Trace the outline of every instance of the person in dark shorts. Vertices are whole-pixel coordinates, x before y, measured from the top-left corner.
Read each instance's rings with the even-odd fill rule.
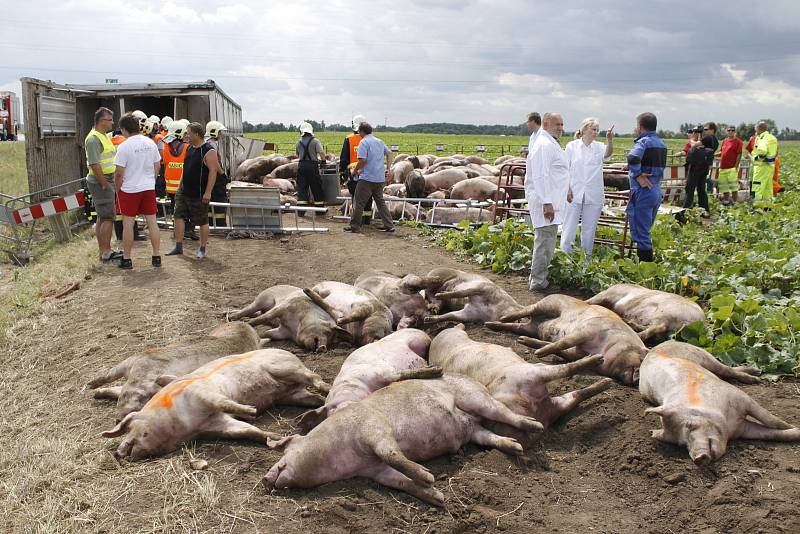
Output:
[[[206,257],[206,248],[209,236],[208,211],[215,182],[221,170],[217,151],[212,144],[206,142],[204,138],[205,129],[202,124],[194,122],[189,124],[187,128],[188,140],[190,144],[185,157],[182,178],[175,199],[175,209],[174,213],[175,221],[175,247],[165,255],[181,255],[183,251],[183,239],[186,219],[200,223],[200,247],[197,253],[197,258],[202,259]]]
[[[94,127],[86,136],[84,142],[87,164],[89,170],[86,180],[94,207],[96,219],[95,231],[99,249],[101,260],[105,262],[122,258],[122,253],[111,249],[111,237],[114,226],[116,197],[115,192],[114,177],[116,148],[106,134],[112,130],[113,124],[113,113],[109,108],[101,107],[94,114]]]

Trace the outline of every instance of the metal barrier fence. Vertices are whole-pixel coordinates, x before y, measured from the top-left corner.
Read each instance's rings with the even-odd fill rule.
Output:
[[[40,205],[43,201],[82,189],[83,178],[23,195],[13,196],[0,193],[0,240],[12,261],[19,265],[25,265],[29,260],[35,236],[34,232],[38,222],[47,219],[51,222],[51,233],[46,237],[66,241],[71,235],[71,229],[79,223],[70,225],[67,217],[70,211],[83,208],[83,200],[71,202],[58,202],[56,207],[53,202],[45,202],[44,206]]]
[[[323,207],[295,206],[284,204],[266,205],[223,202],[209,202],[209,232],[214,233],[225,233],[237,231],[248,232],[290,233],[305,232],[326,232],[330,230],[325,226],[320,226],[317,221],[317,214],[321,215],[327,213],[327,208]],[[170,200],[158,199],[157,221],[160,227],[169,229],[174,228],[173,218],[170,212],[171,204]],[[301,226],[301,218],[309,225]],[[305,217],[306,213],[310,213],[310,217]]]
[[[453,154],[478,155],[485,157],[492,164],[491,158],[507,155],[519,155],[522,148],[527,148],[527,144],[466,144],[462,143],[452,144],[430,143],[426,144],[387,144],[394,154],[403,153],[414,155],[431,154],[444,156]],[[295,143],[268,143],[266,151],[284,154],[293,154],[295,150]],[[341,148],[340,144],[329,152],[329,145],[323,145],[323,149],[327,153],[337,154]]]

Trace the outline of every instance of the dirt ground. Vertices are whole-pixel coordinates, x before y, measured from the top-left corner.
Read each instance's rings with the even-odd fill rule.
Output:
[[[162,459],[119,466],[110,454],[119,441],[100,438],[100,432],[115,426],[112,403],[94,400],[83,385],[97,372],[146,347],[166,344],[212,328],[228,311],[242,306],[263,288],[282,282],[302,286],[328,279],[352,282],[365,267],[421,273],[442,265],[477,271],[419,237],[413,229],[402,228],[393,236],[370,230],[363,237],[343,234],[339,223],[331,223],[332,233],[259,240],[212,239],[206,261],[194,261],[195,244],[187,243],[187,257],[166,258],[162,270],[151,269],[146,244],[137,244],[132,273],[108,265],[99,267],[80,288],[65,299],[47,303],[38,314],[15,325],[0,373],[0,531],[161,532],[165,531],[294,532],[399,532],[442,533],[512,531],[571,532],[800,532],[800,446],[756,441],[730,443],[727,455],[707,469],[693,466],[685,449],[657,443],[648,436],[658,422],[643,415],[646,405],[636,390],[618,385],[589,401],[549,431],[540,446],[528,451],[528,462],[470,445],[455,455],[427,462],[447,500],[444,509],[435,508],[406,495],[357,478],[313,489],[265,492],[259,480],[281,455],[257,443],[198,442]],[[761,404],[788,421],[800,424],[800,387],[794,380],[775,384],[742,387]],[[342,347],[326,354],[308,354],[288,344],[275,344],[298,354],[310,368],[331,382],[349,351]],[[277,408],[259,418],[259,427],[288,434],[300,408]],[[535,300],[522,277],[485,273],[525,304]],[[474,325],[467,329],[474,338],[511,346],[533,362],[530,352],[509,336]],[[552,385],[556,393],[587,385],[597,377],[580,376]],[[188,465],[191,458],[207,459],[209,469],[195,472]],[[164,251],[170,239],[163,233]]]

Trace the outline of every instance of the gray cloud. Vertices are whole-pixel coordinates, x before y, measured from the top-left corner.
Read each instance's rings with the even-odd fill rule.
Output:
[[[16,3],[9,11],[8,53],[0,63],[0,87],[13,88],[21,75],[75,83],[102,82],[106,77],[128,81],[160,81],[214,79],[243,106],[247,120],[295,122],[307,117],[347,123],[352,111],[396,125],[434,121],[517,124],[529,110],[562,110],[568,129],[590,114],[626,130],[637,113],[647,109],[659,114],[662,126],[675,128],[681,121],[752,121],[769,115],[781,126],[800,127],[800,31],[800,5],[792,1],[772,2],[768,10],[754,10],[751,2],[625,1],[571,5],[554,1],[374,1],[367,5],[335,0],[323,3],[228,1],[130,1],[83,0],[54,5],[43,2]],[[111,47],[111,61],[98,52],[98,41]]]

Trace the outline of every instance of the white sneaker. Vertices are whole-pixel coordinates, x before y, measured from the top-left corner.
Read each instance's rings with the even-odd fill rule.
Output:
[[[203,250],[198,250],[197,255],[196,254],[197,259],[204,259],[206,256],[206,252]]]

